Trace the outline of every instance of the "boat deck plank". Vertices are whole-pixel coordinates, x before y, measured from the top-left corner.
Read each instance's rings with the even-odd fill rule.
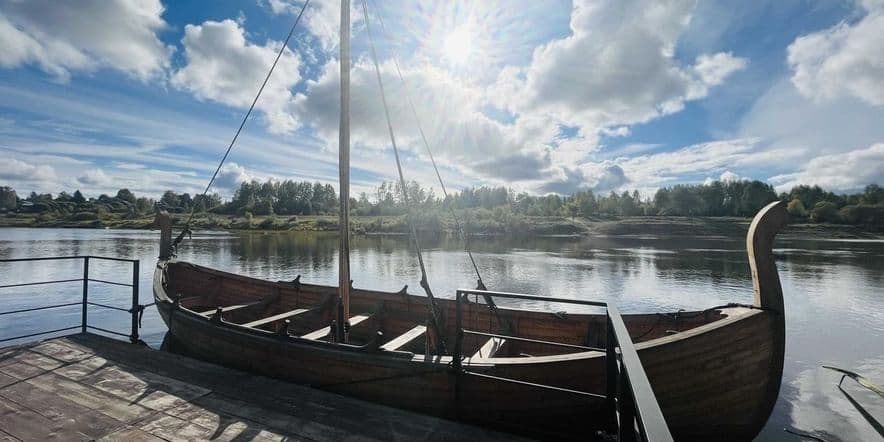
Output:
[[[437,418],[412,413],[262,377],[91,334],[79,334],[0,350],[0,440],[135,440],[139,441],[216,439],[269,441],[274,440],[504,440],[511,436]]]

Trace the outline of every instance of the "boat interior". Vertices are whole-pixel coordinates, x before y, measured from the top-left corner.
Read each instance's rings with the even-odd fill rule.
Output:
[[[335,337],[332,329],[337,310],[337,287],[300,283],[300,276],[292,281],[267,281],[219,271],[185,262],[167,261],[164,274],[163,286],[169,299],[191,313],[219,323],[253,330],[257,333],[275,334],[317,341],[333,342]],[[519,358],[577,353],[591,351],[605,351],[606,315],[601,307],[597,313],[544,312],[509,309],[503,305],[491,310],[481,297],[470,296],[462,307],[462,324],[464,329],[463,354],[473,355],[471,359]],[[432,326],[426,296],[408,294],[407,286],[397,293],[351,289],[349,344],[374,350],[429,355],[436,352],[436,335]],[[717,321],[746,310],[736,305],[698,311],[623,315],[624,321],[634,342],[639,343],[674,335]],[[455,339],[456,302],[452,299],[437,299],[437,307],[442,318],[440,329],[450,343]]]

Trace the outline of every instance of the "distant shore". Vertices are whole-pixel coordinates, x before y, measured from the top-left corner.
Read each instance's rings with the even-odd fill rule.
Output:
[[[554,217],[521,217],[503,222],[481,219],[470,224],[470,234],[476,236],[526,235],[531,236],[650,236],[683,237],[695,236],[710,237],[744,237],[751,219],[732,217],[700,217],[644,216],[600,218]],[[259,216],[249,217],[200,214],[192,221],[191,228],[195,230],[224,230],[277,232],[285,231],[337,232],[337,216]],[[38,216],[26,214],[0,214],[0,227],[77,228],[150,229],[153,223],[153,217],[115,218],[86,220],[64,219],[42,219]],[[884,239],[884,231],[874,231],[851,225],[808,223],[797,220],[785,228],[784,235],[812,239]],[[404,216],[351,216],[352,231],[357,234],[379,234],[400,235],[409,233],[407,221]],[[452,221],[443,218],[441,222],[419,226],[421,235],[444,235],[456,233]],[[173,216],[176,227],[182,226],[186,218],[182,213]]]

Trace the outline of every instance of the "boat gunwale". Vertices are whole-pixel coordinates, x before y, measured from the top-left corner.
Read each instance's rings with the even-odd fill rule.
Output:
[[[179,309],[204,326],[227,329],[254,337],[269,339],[286,344],[301,345],[317,348],[340,350],[349,354],[378,356],[386,359],[407,360],[420,363],[451,364],[453,356],[434,356],[430,358],[423,354],[396,350],[367,350],[361,346],[307,339],[296,335],[289,335],[287,340],[280,340],[274,332],[231,322],[212,322],[211,316],[202,314],[179,305]],[[759,314],[774,313],[760,308],[732,307],[726,307],[716,310],[722,314],[720,319],[670,335],[635,343],[636,350],[640,351],[674,343],[725,327],[732,325],[738,321],[747,320]],[[482,358],[468,357],[464,359],[465,366],[478,367],[500,365],[526,365],[567,362],[604,357],[604,352],[592,350],[561,354],[523,357],[500,357]],[[171,264],[184,264],[225,277],[231,277],[246,282],[256,282],[273,286],[287,283],[283,281],[277,282],[227,272],[185,261],[171,259],[164,261],[158,261],[154,279],[154,297],[156,302],[172,309],[174,304],[161,281],[166,277],[165,267]],[[336,287],[298,282],[300,286],[332,291]],[[356,289],[364,294],[398,295],[396,292]],[[602,316],[602,314],[588,314],[578,313],[570,316]],[[404,295],[419,298],[421,296],[404,293]],[[521,309],[500,308],[517,312]],[[158,286],[162,293],[162,297],[158,297]],[[554,314],[554,312],[538,312],[534,312]]]

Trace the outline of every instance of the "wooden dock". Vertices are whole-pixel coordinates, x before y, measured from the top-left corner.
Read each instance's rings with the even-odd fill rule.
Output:
[[[147,441],[178,440],[471,440],[512,440],[513,436],[370,403],[225,368],[176,355],[91,334],[79,334],[25,345],[0,349],[0,440],[118,440]]]

